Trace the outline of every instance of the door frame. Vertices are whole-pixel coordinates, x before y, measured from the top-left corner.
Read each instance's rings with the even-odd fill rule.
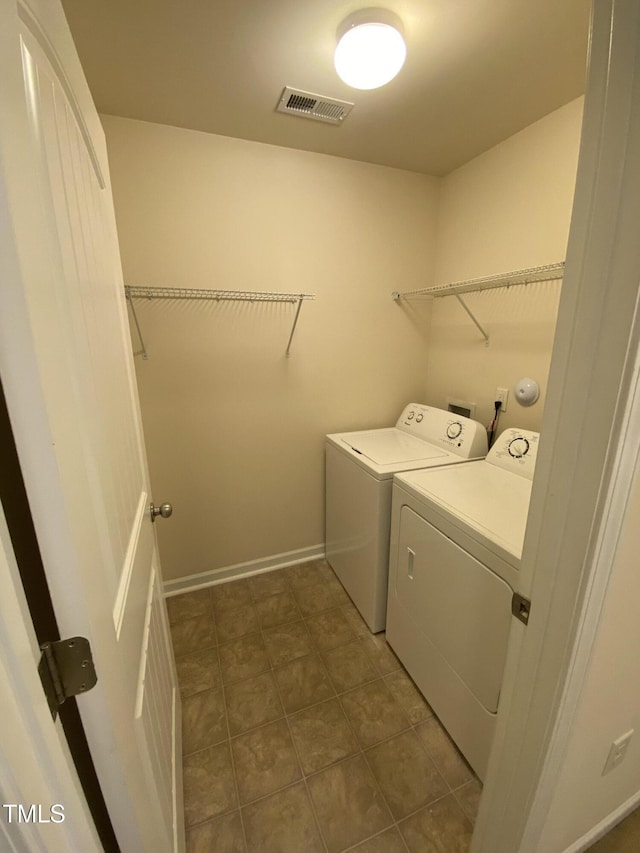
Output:
[[[513,620],[495,740],[472,848],[473,853],[535,853],[562,763],[600,617],[600,610],[630,490],[639,437],[627,428],[636,416],[640,326],[638,315],[640,180],[640,0],[597,0],[592,7],[590,58],[575,197],[540,446],[522,562],[520,593],[532,599],[531,616],[527,627]],[[624,815],[618,811],[597,827],[600,835]]]
[[[0,505],[0,673],[4,687],[3,710],[3,736],[0,740],[0,788],[4,803],[21,804],[28,809],[31,804],[42,805],[42,816],[48,818],[51,804],[64,805],[65,820],[60,823],[35,823],[15,822],[15,812],[3,808],[0,817],[0,839],[6,842],[7,849],[19,853],[40,850],[63,853],[70,850],[103,851],[76,771],[60,720],[53,722],[36,666],[40,654],[2,505]],[[10,823],[9,814],[14,818]]]
[[[3,475],[0,479],[0,507],[4,513],[4,518],[30,618],[37,647],[41,648],[43,643],[57,641],[61,639],[31,514],[2,386],[0,381],[0,469]],[[72,696],[58,708],[59,718],[88,807],[104,850],[117,853],[119,848],[96,773],[76,699]]]

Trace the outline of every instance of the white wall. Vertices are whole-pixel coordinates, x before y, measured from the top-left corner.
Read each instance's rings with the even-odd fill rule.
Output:
[[[290,305],[169,301],[136,304],[150,360],[135,359],[155,503],[169,500],[175,505],[172,520],[157,525],[166,580],[321,544],[324,540],[324,434],[333,431],[389,425],[408,401],[424,398],[429,306],[421,306],[416,313],[402,311],[389,296],[394,289],[420,287],[431,280],[434,256],[437,180],[425,176],[327,156],[124,119],[104,116],[125,282],[132,284],[316,293],[316,300],[303,305],[290,359],[283,358],[294,312]]]
[[[582,97],[552,113],[442,179],[439,207],[435,283],[451,282],[564,261],[576,173],[583,103]],[[465,300],[491,338],[488,347],[454,296],[434,301],[430,338],[426,403],[443,407],[447,395],[478,403],[477,418],[486,424],[492,416],[495,390],[499,386],[511,389],[507,412],[500,418],[500,430],[509,426],[540,429],[560,288],[560,283],[556,282],[466,295]],[[512,392],[515,381],[524,376],[534,377],[541,387],[540,401],[529,409],[515,404]]]
[[[136,360],[155,502],[171,500],[176,510],[170,522],[158,526],[165,578],[174,579],[324,543],[323,437],[327,432],[387,425],[410,399],[444,407],[447,395],[479,403],[477,418],[488,423],[496,386],[511,387],[520,376],[529,375],[541,382],[542,399],[529,410],[512,401],[500,424],[539,429],[560,287],[556,283],[470,295],[468,301],[492,337],[488,348],[455,299],[395,304],[390,292],[548,263],[564,259],[575,176],[582,106],[579,98],[442,179],[326,156],[104,115],[125,281],[130,284],[316,293],[316,301],[304,303],[290,359],[283,358],[294,312],[290,305],[177,302],[136,303],[150,360]]]
[[[553,796],[551,808],[538,847],[546,853],[560,853],[625,803],[633,799],[640,805],[640,622],[636,605],[640,598],[640,573],[637,566],[640,549],[640,465],[636,462],[634,481],[612,569],[586,679],[572,728],[566,755]],[[631,729],[635,730],[626,757],[619,766],[603,777],[602,772],[612,742]]]

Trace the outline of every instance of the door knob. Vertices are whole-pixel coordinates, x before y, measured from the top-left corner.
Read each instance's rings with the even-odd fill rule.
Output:
[[[160,516],[163,518],[168,518],[172,515],[173,509],[172,505],[169,503],[165,503],[158,507],[157,508],[152,502],[150,505],[150,513],[152,522],[155,522],[156,517]]]

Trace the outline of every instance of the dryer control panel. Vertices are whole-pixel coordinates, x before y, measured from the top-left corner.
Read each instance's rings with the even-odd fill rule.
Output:
[[[488,454],[486,461],[531,480],[534,474],[540,433],[514,428],[506,429],[497,439]]]
[[[487,453],[487,439],[485,427],[478,422],[448,411],[415,403],[406,406],[396,424],[396,428],[412,434],[421,439],[468,459],[484,458]]]

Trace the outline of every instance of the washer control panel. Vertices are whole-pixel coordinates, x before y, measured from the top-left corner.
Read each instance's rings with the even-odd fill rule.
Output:
[[[441,447],[451,452],[469,459],[485,457],[487,452],[487,440],[485,428],[478,422],[457,414],[440,409],[414,403],[405,407],[395,427],[412,434],[421,439]]]
[[[533,479],[540,433],[514,428],[505,430],[496,440],[487,457],[487,461],[518,474],[529,479]]]

